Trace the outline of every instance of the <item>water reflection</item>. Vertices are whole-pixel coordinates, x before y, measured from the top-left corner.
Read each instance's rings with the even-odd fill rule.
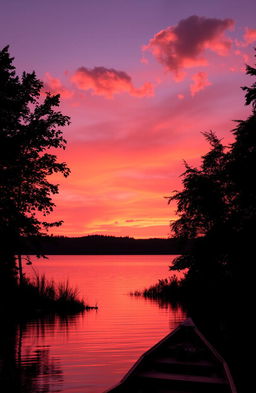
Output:
[[[169,326],[170,330],[172,330],[176,328],[185,318],[186,314],[187,311],[183,305],[176,301],[168,301],[164,299],[155,298],[157,299],[147,297],[130,295],[132,301],[138,302],[142,302],[145,304],[151,304],[156,305],[160,308],[159,309],[163,310],[167,312],[169,316]]]
[[[51,256],[47,263],[38,261],[38,270],[49,278],[59,282],[69,280],[73,286],[79,288],[81,297],[90,305],[99,304],[99,311],[92,310],[79,315],[66,318],[52,315],[48,317],[16,324],[9,323],[10,327],[2,327],[1,342],[1,356],[6,371],[1,371],[0,392],[35,393],[43,392],[80,393],[101,393],[118,382],[140,356],[179,324],[186,316],[181,308],[142,299],[135,299],[127,294],[138,288],[147,287],[166,275],[170,261],[168,256]],[[8,344],[3,337],[8,337]]]
[[[63,379],[63,374],[60,363],[60,359],[58,357],[51,355],[51,349],[50,345],[38,345],[51,330],[51,334],[55,334],[57,331],[61,330],[65,336],[68,336],[69,329],[76,324],[76,316],[65,317],[54,315],[48,316],[26,321],[6,321],[0,328],[0,391],[6,393],[39,393],[58,392],[62,391]]]

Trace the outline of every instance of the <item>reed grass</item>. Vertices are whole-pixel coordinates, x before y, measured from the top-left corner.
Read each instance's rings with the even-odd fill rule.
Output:
[[[36,273],[33,278],[25,277],[22,284],[19,289],[20,302],[28,308],[37,309],[38,311],[45,310],[60,312],[78,312],[90,308],[90,307],[86,305],[83,299],[80,299],[78,289],[71,287],[68,280],[65,282],[57,283],[53,280],[48,280],[44,274],[40,275]]]
[[[164,279],[159,279],[157,283],[143,290],[136,290],[130,293],[131,296],[141,296],[146,298],[157,299],[175,300],[180,297],[182,289],[183,279],[180,279],[175,275],[172,276]]]

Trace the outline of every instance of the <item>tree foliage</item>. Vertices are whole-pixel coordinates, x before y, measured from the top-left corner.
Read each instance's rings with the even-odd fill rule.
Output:
[[[193,239],[193,245],[182,255],[175,259],[172,270],[189,269],[185,281],[196,283],[203,282],[207,286],[211,281],[215,286],[222,280],[239,281],[244,275],[245,268],[244,261],[250,259],[254,252],[254,242],[256,227],[256,185],[255,181],[256,155],[256,82],[250,87],[242,87],[246,92],[246,105],[252,105],[252,114],[245,120],[239,120],[236,127],[232,132],[234,136],[234,142],[226,148],[212,131],[204,134],[210,145],[210,151],[202,157],[200,168],[194,168],[185,163],[186,170],[183,175],[183,190],[175,193],[169,198],[169,202],[175,201],[177,205],[177,211],[178,219],[171,226],[175,236],[186,241]],[[247,65],[247,75],[256,76],[256,68]]]
[[[38,211],[43,218],[51,213],[54,207],[52,195],[58,193],[58,185],[49,182],[49,176],[55,173],[60,173],[67,177],[70,171],[65,162],[58,162],[57,158],[52,149],[65,149],[66,142],[61,129],[70,123],[69,118],[56,109],[61,101],[59,95],[52,95],[48,93],[43,93],[43,83],[37,79],[35,72],[29,73],[23,72],[22,77],[18,76],[9,53],[9,48],[5,47],[0,53],[0,236],[2,243],[0,261],[10,272],[10,264],[14,269],[13,255],[19,253],[20,238],[40,234],[44,228],[61,224],[61,222],[48,223],[44,220],[39,219]]]

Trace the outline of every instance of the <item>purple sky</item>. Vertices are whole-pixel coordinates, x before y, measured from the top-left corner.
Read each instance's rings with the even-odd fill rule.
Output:
[[[175,206],[168,207],[163,197],[181,185],[179,175],[183,172],[182,159],[195,164],[207,150],[207,146],[200,132],[212,129],[228,143],[232,140],[229,132],[234,126],[231,120],[244,117],[249,110],[243,107],[244,98],[240,86],[252,83],[244,73],[244,62],[254,63],[253,48],[256,44],[256,2],[252,0],[237,1],[219,0],[212,2],[202,1],[142,0],[68,1],[2,0],[0,18],[0,42],[1,48],[8,44],[18,72],[35,70],[38,77],[44,81],[48,90],[62,95],[61,111],[71,116],[72,124],[65,132],[69,147],[61,158],[67,161],[73,173],[67,180],[57,179],[61,183],[60,194],[56,200],[57,206],[54,218],[64,218],[65,224],[57,231],[62,234],[82,235],[92,233],[127,235],[139,237],[158,236],[169,236],[169,220],[175,218]]]

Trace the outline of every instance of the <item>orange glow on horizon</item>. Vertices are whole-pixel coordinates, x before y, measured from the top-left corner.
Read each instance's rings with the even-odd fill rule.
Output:
[[[233,141],[231,131],[235,126],[232,120],[245,118],[249,108],[243,108],[243,94],[238,87],[247,84],[243,66],[245,57],[250,64],[248,45],[256,40],[254,29],[246,28],[243,38],[235,40],[228,35],[235,23],[230,19],[218,19],[191,17],[156,34],[147,45],[142,45],[143,57],[149,50],[160,63],[152,65],[147,59],[141,63],[130,73],[111,67],[89,67],[84,65],[64,73],[66,78],[54,77],[52,71],[45,74],[46,87],[53,93],[61,93],[61,111],[71,117],[71,126],[64,131],[68,144],[65,152],[57,152],[60,161],[65,161],[71,169],[71,175],[66,179],[53,176],[52,181],[60,184],[60,193],[54,197],[56,208],[48,221],[64,219],[64,225],[51,231],[55,234],[73,236],[83,236],[91,234],[100,234],[141,238],[170,236],[170,222],[176,219],[174,202],[169,206],[165,197],[182,188],[183,159],[193,166],[200,165],[200,157],[210,149],[200,132],[213,130],[227,145]],[[194,47],[191,53],[185,40],[192,26],[196,27]],[[206,27],[204,31],[200,30],[201,23]],[[181,29],[182,22],[186,29]]]

